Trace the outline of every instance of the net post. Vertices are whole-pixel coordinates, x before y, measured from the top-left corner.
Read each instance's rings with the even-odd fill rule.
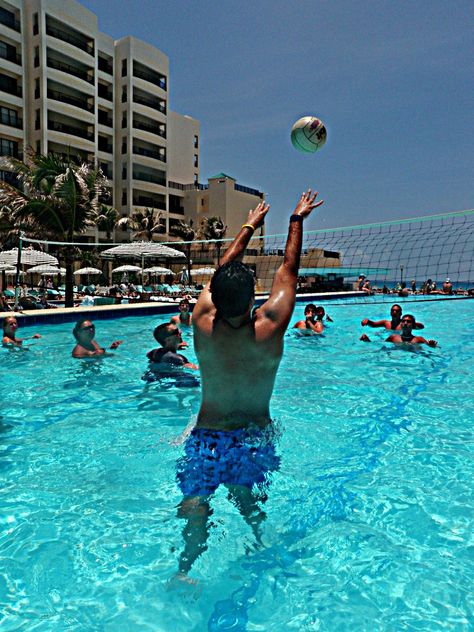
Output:
[[[19,230],[19,237],[18,252],[16,269],[15,290],[15,295],[14,310],[16,311],[18,310],[19,300],[20,272],[22,254],[22,251],[24,232]]]

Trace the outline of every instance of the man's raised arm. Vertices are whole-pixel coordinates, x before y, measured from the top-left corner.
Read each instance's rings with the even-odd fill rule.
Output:
[[[220,266],[234,260],[242,260],[246,248],[256,229],[257,229],[263,225],[265,217],[270,207],[265,202],[261,202],[254,209],[249,211],[246,223],[245,222],[229,247],[224,254],[220,262]]]
[[[296,295],[297,280],[301,254],[303,230],[303,220],[310,215],[313,209],[319,207],[324,201],[316,202],[317,192],[312,193],[311,188],[305,193],[303,193],[293,213],[290,217],[290,221],[283,263],[279,267],[275,275],[269,299],[263,306],[267,317],[286,328],[293,311]]]
[[[241,260],[248,244],[256,229],[263,225],[264,219],[269,209],[269,205],[262,201],[253,209],[249,211],[246,223],[245,222],[229,247],[225,252],[220,262],[221,266],[233,260]],[[193,322],[196,326],[196,319],[209,312],[214,309],[210,289],[210,284],[209,282],[201,292],[193,312]]]

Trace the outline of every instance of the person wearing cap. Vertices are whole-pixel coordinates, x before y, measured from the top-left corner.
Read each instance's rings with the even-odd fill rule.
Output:
[[[450,280],[450,278],[446,278],[445,282],[443,284],[442,289],[442,293],[445,294],[452,295],[453,293],[453,289],[452,284]]]

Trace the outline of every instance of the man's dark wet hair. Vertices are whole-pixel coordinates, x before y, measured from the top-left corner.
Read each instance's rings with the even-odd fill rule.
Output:
[[[396,307],[399,308],[400,312],[402,312],[402,309],[401,305],[397,304],[393,304],[391,307],[391,310]]]
[[[255,279],[253,271],[250,267],[239,261],[231,261],[218,268],[211,281],[210,288],[213,302],[219,315],[225,318],[229,318],[239,316],[245,313],[255,293]]]
[[[304,313],[311,310],[314,312],[316,311],[316,306],[313,304],[307,304],[305,307]]]
[[[415,326],[416,322],[416,320],[414,316],[410,314],[404,314],[403,317],[403,319],[405,319],[409,318],[411,320],[413,327]]]
[[[162,323],[155,328],[153,334],[155,339],[159,344],[163,345],[165,338],[169,335],[168,331],[170,327],[175,328],[175,325],[174,325],[170,323]]]

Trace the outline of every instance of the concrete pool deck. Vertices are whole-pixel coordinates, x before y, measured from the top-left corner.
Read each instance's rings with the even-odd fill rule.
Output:
[[[16,316],[20,326],[57,323],[74,322],[82,318],[98,320],[135,316],[166,314],[174,314],[178,313],[179,298],[175,303],[168,302],[152,301],[144,303],[81,307],[29,310],[22,312],[0,312],[0,319],[9,316]],[[353,298],[367,295],[363,292],[355,291],[347,292],[297,294],[297,303],[322,302],[343,298]],[[268,298],[268,294],[256,295],[256,305],[260,305]]]

